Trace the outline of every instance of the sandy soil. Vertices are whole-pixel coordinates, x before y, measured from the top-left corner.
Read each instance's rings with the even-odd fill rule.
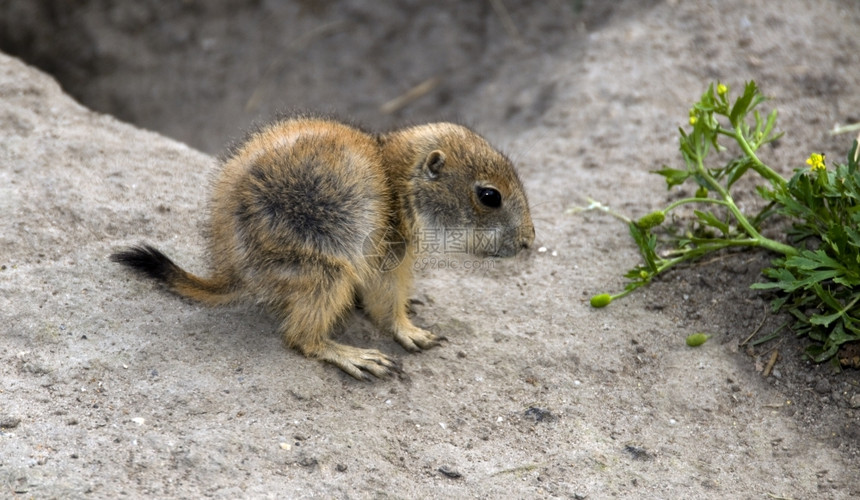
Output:
[[[3,48],[55,72],[66,90],[88,106],[175,138],[177,142],[78,105],[51,78],[11,57],[0,55],[0,449],[0,496],[13,498],[272,497],[852,498],[860,495],[860,375],[810,364],[800,356],[805,343],[790,336],[752,348],[740,345],[753,331],[769,332],[785,320],[768,314],[767,299],[748,289],[770,257],[762,253],[729,253],[679,271],[602,311],[589,308],[588,296],[623,287],[622,273],[638,259],[624,227],[607,215],[566,213],[590,196],[632,215],[645,213],[675,197],[650,170],[678,162],[676,131],[709,81],[717,78],[737,88],[753,77],[779,110],[786,137],[763,155],[786,175],[813,151],[844,157],[851,138],[827,134],[834,124],[860,120],[860,5],[853,1],[746,1],[584,2],[398,2],[372,7],[359,2],[185,2],[159,10],[154,2],[120,3],[93,0],[67,11],[54,2],[9,2],[0,15]],[[418,271],[414,322],[451,339],[442,347],[414,356],[377,332],[358,313],[338,339],[381,350],[401,360],[406,373],[394,379],[365,384],[283,347],[272,320],[250,305],[211,310],[179,299],[109,263],[110,251],[143,240],[156,244],[189,268],[205,272],[205,207],[216,155],[254,121],[294,108],[335,111],[377,129],[412,121],[459,119],[476,127],[515,158],[532,201],[539,250],[519,259]],[[701,349],[687,348],[683,338],[696,330],[715,334]],[[424,82],[426,93],[398,106],[385,104]],[[761,368],[776,350],[780,359],[768,378]]]

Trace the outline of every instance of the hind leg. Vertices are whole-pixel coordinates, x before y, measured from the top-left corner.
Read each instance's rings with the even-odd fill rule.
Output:
[[[369,374],[379,377],[383,377],[399,369],[396,363],[378,350],[357,348],[337,343],[330,339],[331,333],[345,313],[349,311],[353,304],[353,288],[346,279],[333,277],[323,280],[318,279],[295,279],[283,284],[281,292],[277,295],[286,299],[275,306],[283,320],[280,330],[287,343],[307,356],[334,364],[350,375],[358,379],[367,380]]]

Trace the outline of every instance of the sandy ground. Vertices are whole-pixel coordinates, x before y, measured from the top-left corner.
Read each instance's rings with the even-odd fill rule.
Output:
[[[815,150],[843,158],[851,138],[827,135],[832,125],[860,120],[860,5],[852,1],[678,1],[554,4],[531,9],[516,2],[490,2],[460,11],[399,1],[377,12],[356,2],[326,3],[317,11],[302,2],[236,10],[229,1],[157,15],[146,1],[139,8],[85,9],[79,18],[92,45],[90,82],[92,100],[69,79],[63,84],[90,106],[178,138],[180,143],[79,106],[51,78],[11,57],[0,55],[0,494],[13,498],[269,497],[690,498],[851,498],[860,495],[860,377],[856,371],[834,374],[801,358],[804,342],[787,336],[751,349],[739,344],[758,328],[767,333],[785,320],[768,314],[767,299],[748,289],[770,257],[761,253],[730,253],[681,270],[602,311],[588,307],[590,295],[623,287],[622,273],[638,260],[624,227],[607,215],[565,213],[591,196],[631,215],[646,213],[674,196],[650,170],[678,163],[676,131],[709,81],[718,78],[736,88],[753,77],[779,110],[786,137],[762,156],[786,175]],[[393,379],[362,383],[283,347],[272,320],[250,305],[211,310],[177,298],[107,261],[112,250],[144,240],[156,244],[192,270],[205,272],[203,228],[209,181],[218,161],[184,144],[215,154],[253,121],[293,107],[332,110],[379,128],[402,122],[457,118],[474,125],[515,158],[530,196],[539,248],[523,258],[418,272],[414,322],[451,339],[445,346],[412,356],[357,314],[337,339],[381,350],[401,360],[405,374]],[[414,86],[442,74],[425,95],[386,114],[379,107]],[[701,349],[687,348],[683,338],[696,330],[715,334]],[[775,350],[780,360],[767,378],[761,368]],[[16,3],[25,13],[51,2]],[[193,28],[191,21],[207,15],[216,20]],[[178,71],[183,59],[200,78]],[[187,62],[196,49],[210,58]],[[127,59],[125,76],[114,66]]]

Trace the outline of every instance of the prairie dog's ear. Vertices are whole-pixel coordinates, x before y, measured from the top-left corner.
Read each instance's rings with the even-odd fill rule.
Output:
[[[428,155],[423,164],[423,168],[429,178],[434,179],[436,178],[443,167],[446,159],[443,152],[439,150],[434,150]]]

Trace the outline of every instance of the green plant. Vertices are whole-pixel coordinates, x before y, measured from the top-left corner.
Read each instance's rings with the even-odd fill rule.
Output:
[[[756,154],[762,146],[779,138],[783,134],[775,132],[776,109],[764,116],[757,109],[765,99],[754,82],[749,82],[741,95],[732,102],[727,85],[711,85],[689,112],[690,130],[680,129],[680,148],[685,164],[683,169],[663,168],[655,172],[665,178],[668,189],[691,181],[696,187],[695,196],[680,199],[635,221],[616,214],[627,222],[631,234],[644,260],[624,275],[629,281],[622,292],[612,295],[603,293],[592,297],[591,306],[602,307],[648,283],[655,277],[678,264],[696,259],[713,252],[732,247],[762,248],[780,255],[764,273],[770,281],[754,284],[753,288],[778,292],[772,307],[791,313],[795,318],[794,331],[818,342],[807,351],[817,361],[829,360],[845,342],[860,340],[860,317],[855,307],[860,299],[860,178],[858,169],[856,140],[846,163],[828,170],[822,154],[812,154],[807,161],[809,168],[798,169],[788,181],[763,162]],[[756,175],[765,182],[755,188],[765,203],[757,213],[746,214],[738,207],[732,194],[733,187],[744,175]],[[787,243],[762,236],[761,226],[775,214],[785,217],[791,225]],[[726,139],[737,146],[737,155],[722,165],[712,165],[708,155],[713,151],[726,151]],[[673,212],[684,205],[696,205],[693,223],[681,228]],[[673,224],[664,223],[672,215]]]
[[[860,308],[856,307],[860,298],[860,172],[857,159],[858,144],[855,140],[846,164],[837,165],[832,171],[826,168],[823,155],[812,154],[808,162],[812,166],[809,171],[797,171],[784,190],[762,191],[762,196],[774,202],[778,212],[793,221],[789,238],[798,248],[798,253],[775,259],[764,273],[771,281],[751,285],[756,289],[775,290],[780,292],[772,304],[774,309],[788,311],[796,320],[792,328],[798,335],[807,335],[817,343],[807,349],[807,353],[817,362],[832,358],[843,343],[860,340]]]

